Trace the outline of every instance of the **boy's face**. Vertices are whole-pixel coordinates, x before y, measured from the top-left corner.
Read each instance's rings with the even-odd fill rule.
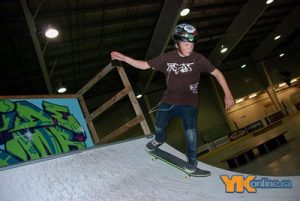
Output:
[[[194,47],[194,43],[192,42],[179,41],[178,44],[179,48],[178,46],[179,51],[178,51],[180,56],[185,57],[190,56],[193,51]]]

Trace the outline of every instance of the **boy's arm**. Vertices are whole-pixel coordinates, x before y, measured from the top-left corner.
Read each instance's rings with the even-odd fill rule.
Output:
[[[232,95],[230,90],[224,77],[222,73],[217,69],[216,69],[210,73],[216,78],[223,90],[225,95],[224,99],[225,105],[225,109],[228,109],[234,106],[235,103]]]
[[[136,68],[143,70],[148,69],[150,68],[149,64],[145,61],[139,60],[134,59],[123,54],[115,51],[111,52],[111,59],[113,60],[117,60],[122,61],[129,64],[130,65]]]

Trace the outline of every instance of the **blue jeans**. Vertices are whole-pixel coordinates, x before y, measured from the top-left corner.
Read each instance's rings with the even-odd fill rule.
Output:
[[[175,117],[180,117],[183,121],[184,130],[187,143],[186,154],[188,161],[192,163],[196,161],[197,154],[196,150],[197,142],[196,121],[197,117],[197,107],[190,105],[173,105],[165,103],[160,103],[156,119],[155,132],[155,137],[156,141],[163,143],[166,139],[166,136],[165,131],[171,119]]]

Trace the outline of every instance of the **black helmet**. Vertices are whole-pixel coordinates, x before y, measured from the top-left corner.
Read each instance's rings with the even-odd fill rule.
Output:
[[[198,36],[198,34],[197,29],[193,26],[189,24],[183,23],[176,26],[174,31],[173,34],[173,38],[176,44],[179,41],[191,42],[195,42]]]

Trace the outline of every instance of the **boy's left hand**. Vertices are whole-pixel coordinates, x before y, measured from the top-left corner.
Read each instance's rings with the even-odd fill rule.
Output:
[[[235,102],[231,94],[229,95],[225,95],[224,101],[225,105],[225,110],[227,110],[234,106]]]

